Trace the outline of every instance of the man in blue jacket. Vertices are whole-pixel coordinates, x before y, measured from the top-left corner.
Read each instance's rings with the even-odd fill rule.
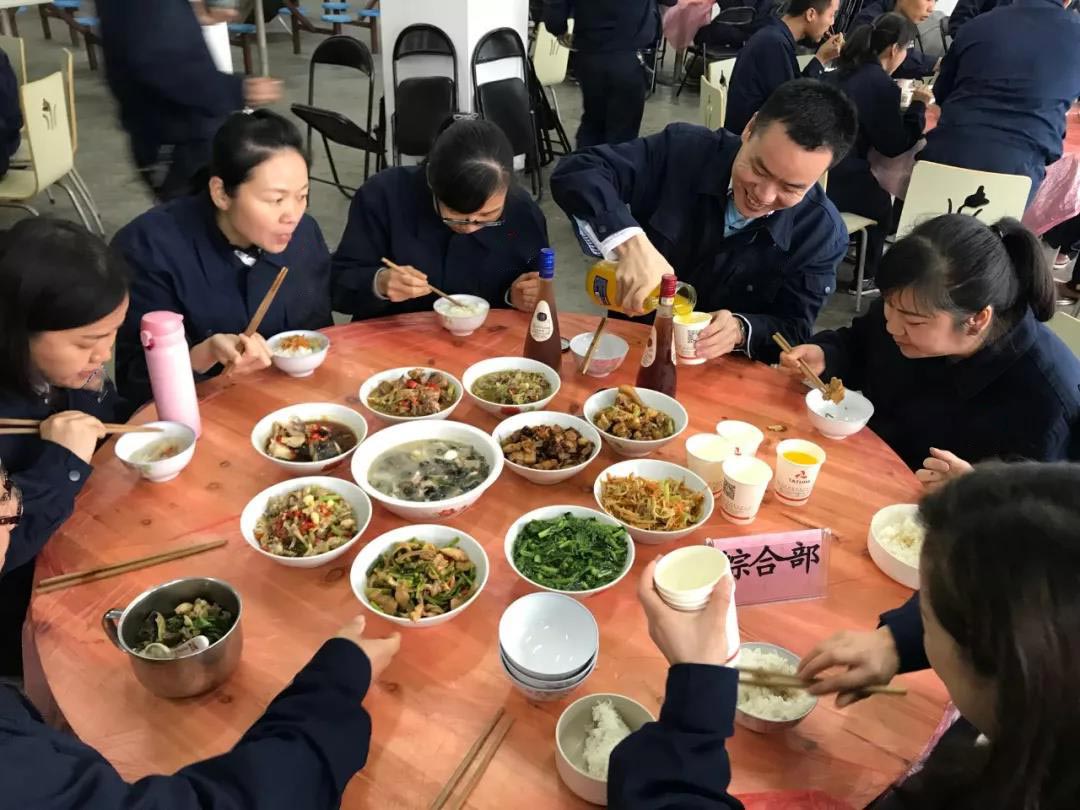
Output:
[[[770,336],[779,330],[790,340],[808,339],[820,309],[835,286],[836,268],[847,250],[848,236],[838,212],[817,183],[822,175],[848,152],[857,131],[855,107],[838,89],[816,80],[798,79],[780,86],[739,136],[686,124],[672,124],[659,134],[617,146],[589,149],[563,159],[551,177],[552,197],[576,224],[584,250],[619,262],[617,282],[622,310],[632,314],[642,314],[645,298],[658,287],[663,273],[673,273],[698,289],[698,309],[714,311],[714,318],[697,345],[699,356],[709,359],[737,350],[770,363],[778,356]]]
[[[1008,5],[1012,0],[959,0],[948,19],[948,29],[951,36],[955,38],[963,25],[981,14],[986,13],[1000,6]]]
[[[870,25],[882,14],[892,12],[901,14],[913,22],[917,27],[933,14],[936,0],[872,0],[864,4],[849,26],[848,33],[862,25]],[[893,78],[918,79],[935,74],[941,61],[923,52],[921,38],[917,32],[915,44],[908,52],[907,58],[893,74]]]

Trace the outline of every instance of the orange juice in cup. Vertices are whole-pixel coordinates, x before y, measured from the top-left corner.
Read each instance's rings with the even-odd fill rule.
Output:
[[[687,314],[677,314],[674,318],[674,329],[675,345],[678,365],[698,365],[706,362],[705,358],[699,358],[696,353],[696,344],[702,333],[712,321],[712,316],[705,312],[694,311]]]
[[[786,505],[795,506],[802,506],[808,501],[821,468],[826,459],[825,451],[814,443],[799,439],[791,439],[780,442],[777,447],[776,472],[774,480],[774,488],[777,498]]]

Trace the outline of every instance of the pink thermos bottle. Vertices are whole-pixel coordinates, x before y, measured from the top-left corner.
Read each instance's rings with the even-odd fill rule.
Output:
[[[153,395],[159,419],[178,422],[189,426],[197,436],[201,435],[201,422],[188,346],[183,325],[183,316],[169,311],[155,311],[143,315],[140,327],[140,339],[143,346]]]

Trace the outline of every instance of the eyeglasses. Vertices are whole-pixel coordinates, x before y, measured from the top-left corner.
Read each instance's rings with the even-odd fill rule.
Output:
[[[0,468],[0,510],[6,511],[9,507],[7,506],[9,502],[14,501],[15,509],[14,514],[8,515],[0,515],[0,526],[14,526],[18,524],[23,514],[22,494],[5,471]]]
[[[481,221],[470,219],[459,219],[444,217],[442,216],[438,200],[433,191],[432,196],[433,204],[437,215],[444,224],[448,226],[470,226],[480,228],[488,228],[499,227],[503,225],[505,221],[504,217],[489,221]]]

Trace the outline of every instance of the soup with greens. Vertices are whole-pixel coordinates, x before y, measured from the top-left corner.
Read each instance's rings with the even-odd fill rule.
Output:
[[[491,467],[485,456],[477,448],[464,443],[446,440],[422,440],[406,443],[385,452],[376,458],[369,469],[368,478],[370,485],[385,495],[402,500],[416,502],[430,502],[446,500],[465,494],[480,485],[490,475]]]

